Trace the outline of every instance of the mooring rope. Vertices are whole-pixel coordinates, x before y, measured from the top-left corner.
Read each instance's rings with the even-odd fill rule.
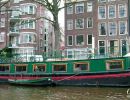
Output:
[[[67,77],[60,80],[55,81],[57,82],[60,82],[71,78],[81,73],[78,73]]]

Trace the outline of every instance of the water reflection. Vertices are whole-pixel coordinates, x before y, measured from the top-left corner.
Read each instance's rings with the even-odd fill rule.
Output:
[[[128,88],[105,88],[83,87],[24,87],[14,86],[4,85],[0,85],[0,100],[130,100],[130,98],[126,98],[128,97],[126,93],[127,89]]]

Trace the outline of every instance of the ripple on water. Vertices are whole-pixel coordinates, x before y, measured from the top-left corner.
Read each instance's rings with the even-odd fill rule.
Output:
[[[127,97],[126,93],[127,89],[125,88],[108,88],[86,87],[24,87],[14,86],[4,85],[0,85],[0,100],[130,100]]]

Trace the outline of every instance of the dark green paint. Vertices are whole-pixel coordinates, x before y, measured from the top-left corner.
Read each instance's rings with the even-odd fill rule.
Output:
[[[88,62],[90,66],[90,67],[89,71],[82,71],[86,73],[91,72],[103,72],[107,71],[106,68],[106,61],[109,60],[123,60],[124,65],[124,69],[122,70],[126,70],[130,69],[130,58],[128,57],[120,57],[118,58],[110,58],[98,59],[94,59],[80,60],[76,60],[62,61],[58,61],[42,62],[35,62],[19,63],[15,63],[18,64],[27,64],[27,72],[25,73],[30,74],[46,74],[57,73],[55,74],[59,73],[63,73],[61,72],[53,72],[53,64],[66,64],[67,66],[67,70],[66,72],[62,72],[67,74],[74,73],[73,71],[74,63],[81,62]],[[46,66],[46,72],[39,73],[37,72],[38,73],[33,72],[33,64],[38,64],[42,65],[40,64],[45,64]],[[15,73],[15,64],[10,64],[10,73]],[[4,73],[2,72],[0,72],[0,73]],[[119,71],[118,69],[117,71]]]

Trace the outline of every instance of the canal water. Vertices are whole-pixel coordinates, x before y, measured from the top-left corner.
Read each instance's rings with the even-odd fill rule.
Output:
[[[126,92],[128,88],[116,88],[98,87],[30,87],[16,86],[4,85],[0,85],[0,100],[130,100],[130,95],[126,95],[128,94]]]

